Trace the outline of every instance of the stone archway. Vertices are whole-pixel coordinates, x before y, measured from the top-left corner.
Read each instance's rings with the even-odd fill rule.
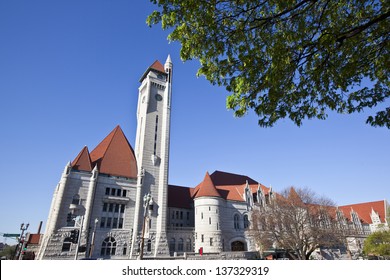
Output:
[[[231,243],[231,251],[245,251],[245,243],[241,241],[235,241]]]

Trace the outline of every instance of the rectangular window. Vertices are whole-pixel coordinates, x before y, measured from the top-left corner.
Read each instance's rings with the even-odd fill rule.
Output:
[[[113,212],[113,210],[114,204],[110,203],[109,206],[109,212]]]
[[[211,217],[209,217],[209,223],[211,226]]]
[[[105,195],[109,195],[110,191],[110,188],[106,188],[105,193]]]
[[[118,218],[113,218],[113,221],[112,228],[117,228],[118,222]]]
[[[204,242],[204,235],[202,233],[201,238],[201,242]]]
[[[120,209],[120,213],[124,213],[125,209],[125,205],[123,204],[122,204]]]
[[[176,211],[176,219],[179,219],[179,211]]]
[[[184,212],[180,211],[180,219],[183,219],[183,213]]]
[[[120,204],[115,204],[115,213],[118,213],[119,212]]]
[[[115,195],[115,191],[116,191],[113,187],[111,190],[111,195],[114,196]]]
[[[118,228],[123,228],[123,218],[119,218],[119,221]]]
[[[106,228],[110,228],[111,226],[111,224],[112,218],[110,217],[107,218]]]
[[[105,227],[105,220],[106,218],[105,217],[101,217],[100,223],[100,227],[103,228]]]
[[[122,192],[122,197],[126,197],[127,196],[127,192],[128,191],[124,190]]]
[[[117,189],[116,194],[117,196],[121,196],[122,191],[120,190],[122,189]]]
[[[210,246],[213,246],[213,238],[210,238]]]
[[[103,212],[106,212],[107,210],[107,203],[104,203],[103,206]]]

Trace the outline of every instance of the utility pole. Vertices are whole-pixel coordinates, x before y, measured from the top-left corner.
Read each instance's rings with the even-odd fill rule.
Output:
[[[24,239],[24,232],[28,229],[29,225],[29,223],[26,224],[26,226],[23,222],[20,227],[21,233],[18,239],[18,244],[16,246],[14,254],[14,259],[21,259],[21,254],[24,246],[23,245],[25,244]],[[19,255],[18,253],[19,251]]]

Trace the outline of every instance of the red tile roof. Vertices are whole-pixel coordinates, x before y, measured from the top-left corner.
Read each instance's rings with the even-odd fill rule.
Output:
[[[339,206],[338,209],[341,210],[346,218],[351,219],[351,212],[352,210],[356,212],[361,220],[365,223],[371,224],[372,222],[370,214],[372,213],[372,208],[377,214],[378,212],[381,222],[383,223],[385,222],[387,205],[385,199],[380,201],[369,202],[363,203],[353,204],[349,205]]]
[[[220,171],[216,171],[210,175],[207,172],[203,181],[199,185],[192,189],[193,197],[194,198],[205,196],[214,197],[220,197],[226,200],[239,201],[245,201],[244,197],[245,189],[248,183],[252,194],[256,193],[259,186],[260,185],[265,195],[269,195],[269,188],[265,187],[254,180],[247,176],[230,173]]]
[[[157,59],[152,65],[148,67],[148,68],[141,77],[140,80],[141,83],[142,81],[151,70],[154,70],[160,73],[167,75],[165,71],[164,67]]]
[[[197,191],[196,190],[195,198],[204,197],[220,197],[220,195],[215,186],[208,172],[206,172],[206,174],[202,182],[196,187]]]
[[[193,208],[193,204],[192,193],[193,189],[187,187],[171,185],[168,185],[168,207],[183,208],[189,209]]]
[[[245,194],[246,183],[241,185],[236,186],[232,185],[220,186],[216,186],[216,188],[221,196],[221,197],[225,199],[225,200],[240,201],[244,202],[245,198],[244,194]],[[251,184],[250,183],[249,188],[252,194],[258,193],[257,192],[259,185],[258,183],[255,184]],[[260,184],[262,190],[265,196],[269,194],[269,188],[265,187],[264,185]]]
[[[130,178],[137,178],[137,165],[133,149],[132,148],[119,125],[90,153],[90,158],[93,168],[97,163],[99,172],[105,174]],[[83,150],[73,162],[75,163],[79,162],[84,164],[87,154],[84,148]]]
[[[80,152],[76,158],[75,158],[71,164],[72,168],[76,170],[89,171],[89,172],[92,171],[92,164],[89,152],[87,146],[85,146]]]
[[[220,185],[218,186],[227,185],[241,185],[246,183],[247,182],[250,184],[258,184],[258,182],[247,176],[243,175],[236,174],[220,171],[216,170],[218,171],[213,172],[210,176],[215,185]]]

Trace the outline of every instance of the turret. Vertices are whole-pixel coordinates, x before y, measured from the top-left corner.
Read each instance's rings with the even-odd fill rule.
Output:
[[[197,187],[197,192],[194,199],[195,213],[195,250],[198,251],[201,247],[205,253],[214,253],[222,251],[221,223],[220,212],[221,207],[224,201],[215,186],[208,172],[207,172],[202,182]]]

